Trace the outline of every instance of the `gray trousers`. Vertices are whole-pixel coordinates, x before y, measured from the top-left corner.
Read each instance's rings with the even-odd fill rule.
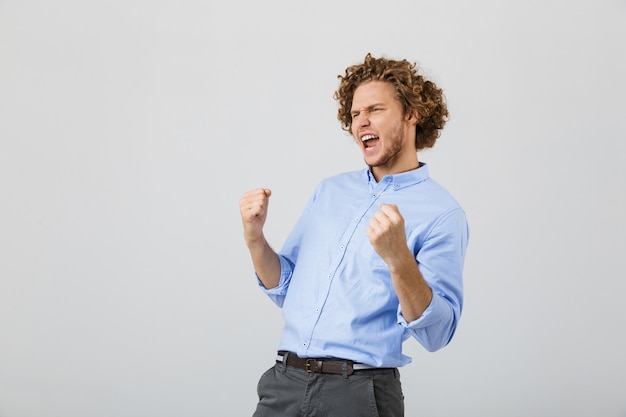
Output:
[[[350,376],[313,373],[278,362],[262,375],[257,386],[259,401],[253,417],[404,417],[404,399],[401,386],[399,371],[395,368],[358,370]]]

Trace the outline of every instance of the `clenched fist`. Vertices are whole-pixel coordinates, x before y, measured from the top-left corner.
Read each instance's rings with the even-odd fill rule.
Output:
[[[405,231],[404,220],[396,205],[392,204],[381,204],[381,209],[374,214],[370,221],[366,232],[371,243],[374,249],[383,260],[388,264],[398,255],[407,251],[406,233]]]
[[[244,237],[247,243],[252,243],[263,238],[263,227],[266,220],[269,202],[269,198],[271,195],[271,189],[261,188],[247,192],[243,195],[240,201],[240,211],[242,219],[244,231]]]

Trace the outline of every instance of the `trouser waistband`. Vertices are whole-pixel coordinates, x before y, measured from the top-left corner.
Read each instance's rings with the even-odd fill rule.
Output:
[[[288,366],[290,366],[305,370],[310,373],[316,373],[345,375],[352,375],[355,371],[371,369],[379,369],[368,365],[360,363],[356,363],[350,360],[331,358],[300,358],[294,353],[280,351],[277,355],[277,361],[285,363]]]

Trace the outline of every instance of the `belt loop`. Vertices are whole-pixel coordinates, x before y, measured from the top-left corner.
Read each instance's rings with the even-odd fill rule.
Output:
[[[347,361],[343,361],[342,364],[342,375],[344,379],[347,379],[348,377],[348,363]]]
[[[279,366],[279,371],[282,373],[286,373],[287,369],[287,360],[289,353],[290,352],[284,352],[282,355],[282,361]]]

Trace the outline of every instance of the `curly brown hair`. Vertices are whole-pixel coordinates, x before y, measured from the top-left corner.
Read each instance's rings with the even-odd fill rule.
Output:
[[[341,123],[343,130],[350,132],[352,123],[351,110],[354,92],[362,84],[373,80],[389,82],[394,86],[398,100],[402,103],[404,112],[410,109],[416,109],[419,115],[416,127],[416,150],[433,147],[448,118],[448,111],[443,90],[437,87],[435,83],[425,79],[418,71],[415,64],[404,60],[399,61],[382,58],[374,58],[368,52],[363,63],[346,68],[345,76],[339,75],[340,85],[333,97],[339,102],[338,119]]]

